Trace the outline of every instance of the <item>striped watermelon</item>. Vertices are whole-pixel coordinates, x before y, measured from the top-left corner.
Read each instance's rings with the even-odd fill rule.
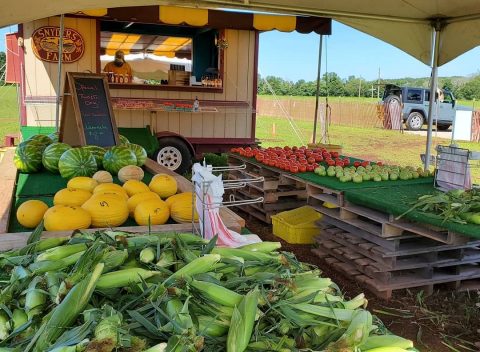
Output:
[[[132,143],[127,146],[135,153],[137,160],[137,166],[142,167],[145,162],[147,157],[147,153],[145,149],[141,146],[137,144],[132,144]]]
[[[61,176],[68,179],[79,176],[86,176],[91,177],[97,170],[97,166],[95,158],[90,151],[83,148],[71,148],[63,153],[59,160],[58,166]]]
[[[89,145],[82,148],[89,150],[93,155],[95,157],[98,169],[101,169],[103,165],[103,158],[105,154],[106,150],[103,148],[99,146],[91,145]]]
[[[104,156],[103,163],[104,169],[111,173],[116,175],[121,168],[128,165],[136,165],[137,162],[136,157],[134,152],[130,150],[128,146],[115,146],[110,149],[106,152]]]
[[[58,142],[59,140],[59,132],[54,132],[48,135],[48,137],[54,142]]]
[[[53,143],[52,139],[47,136],[47,135],[38,134],[30,137],[27,141],[34,141],[44,146],[44,148],[52,143]]]
[[[36,142],[27,140],[19,144],[16,149],[14,157],[14,163],[16,167],[20,172],[29,173],[37,172],[41,169],[42,165],[42,157],[43,145]]]
[[[47,146],[43,153],[42,158],[42,163],[45,168],[49,171],[53,173],[59,173],[58,163],[60,158],[64,152],[71,148],[68,144],[56,142],[51,144]]]
[[[130,144],[129,140],[124,136],[123,135],[119,135],[120,141],[120,145],[126,145]]]

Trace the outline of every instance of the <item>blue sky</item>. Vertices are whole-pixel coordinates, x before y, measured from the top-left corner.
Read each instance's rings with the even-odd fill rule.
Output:
[[[377,79],[379,67],[382,78],[419,77],[425,77],[430,75],[430,68],[402,51],[386,43],[336,22],[333,22],[332,35],[324,38],[324,60],[322,66],[322,74],[327,66],[329,72],[336,72],[340,77],[345,78],[352,75],[370,80]],[[312,80],[316,79],[319,36],[315,34],[284,33],[275,31],[260,34],[259,71],[263,76],[272,75],[295,81],[299,79]],[[462,76],[480,73],[480,47],[478,47],[439,68],[439,76]],[[0,29],[0,51],[5,51],[4,34],[17,30],[15,26]]]

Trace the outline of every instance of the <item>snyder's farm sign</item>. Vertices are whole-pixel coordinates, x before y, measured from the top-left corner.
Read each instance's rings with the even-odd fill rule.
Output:
[[[44,26],[35,30],[32,35],[32,48],[35,54],[40,60],[48,62],[58,62],[58,57],[60,32],[60,28],[55,26]],[[85,43],[83,38],[79,32],[70,28],[65,28],[63,35],[63,52],[62,59],[63,63],[72,63],[79,60],[83,55],[85,48]]]

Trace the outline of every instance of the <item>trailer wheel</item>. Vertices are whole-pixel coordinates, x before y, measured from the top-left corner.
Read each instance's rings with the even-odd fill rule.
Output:
[[[192,155],[188,147],[184,142],[177,138],[166,137],[159,140],[159,149],[156,156],[156,159],[159,164],[166,167],[171,170],[179,174],[183,174],[190,170],[192,163]]]

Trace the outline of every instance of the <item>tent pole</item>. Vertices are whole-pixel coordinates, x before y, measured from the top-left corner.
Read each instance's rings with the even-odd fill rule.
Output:
[[[59,129],[60,111],[60,102],[62,73],[63,53],[63,47],[64,25],[64,14],[61,14],[60,19],[59,45],[58,54],[58,71],[57,88],[56,101],[56,105],[55,124],[57,133]]]
[[[426,150],[424,166],[424,170],[427,171],[430,165],[431,148],[432,140],[433,117],[435,97],[436,93],[438,76],[438,64],[440,41],[440,37],[441,29],[439,23],[436,23],[435,27],[434,44],[434,50],[432,70],[432,74],[430,88],[430,95],[428,113],[428,126],[427,135]]]
[[[315,102],[315,110],[314,121],[313,134],[313,138],[312,143],[316,143],[317,126],[318,122],[318,114],[319,100],[320,88],[321,66],[322,53],[323,41],[323,35],[320,35],[319,46],[318,66],[317,73],[316,97]]]

